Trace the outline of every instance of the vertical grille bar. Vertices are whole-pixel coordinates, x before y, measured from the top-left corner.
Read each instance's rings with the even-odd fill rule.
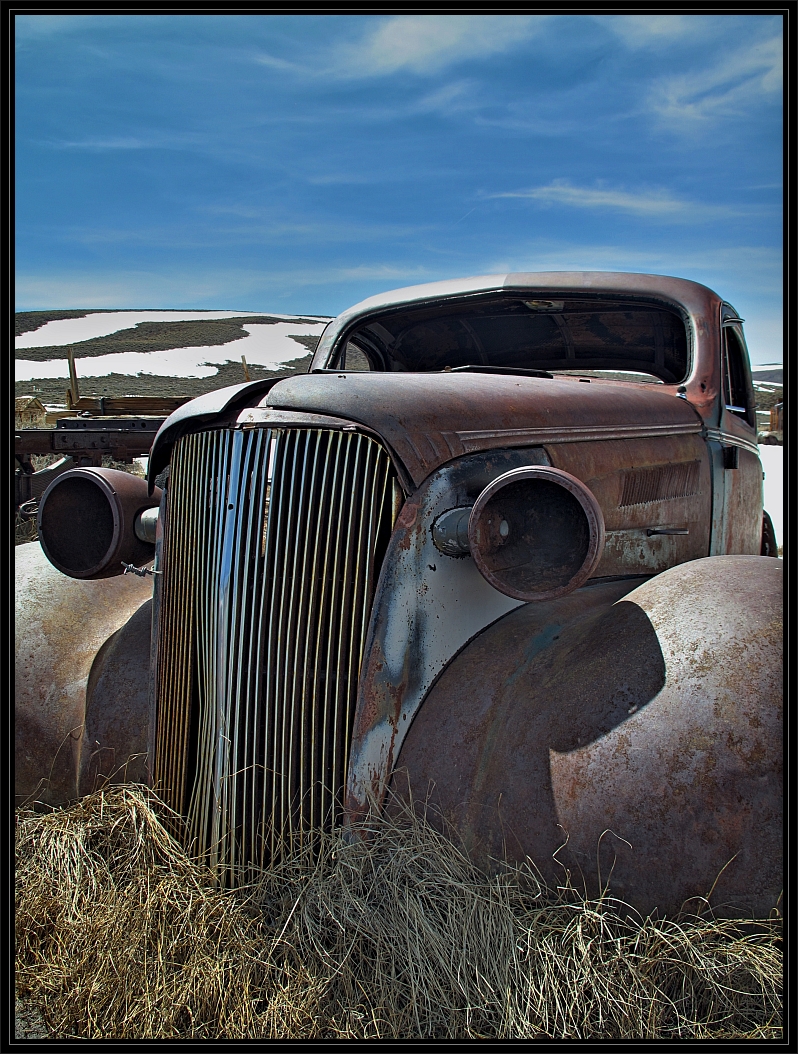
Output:
[[[385,450],[368,436],[317,429],[287,428],[276,430],[221,430],[184,437],[175,445],[168,496],[169,508],[164,544],[156,725],[155,778],[175,809],[186,816],[191,841],[228,885],[238,879],[243,868],[262,865],[279,856],[286,843],[340,820],[358,677],[379,564],[397,511],[395,477]]]

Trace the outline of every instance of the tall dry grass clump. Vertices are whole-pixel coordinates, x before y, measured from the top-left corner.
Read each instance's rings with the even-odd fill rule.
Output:
[[[17,992],[40,1011],[53,1038],[118,1039],[312,1038],[361,1039],[392,1038],[717,1039],[780,1038],[781,959],[779,921],[734,922],[688,917],[670,920],[636,917],[613,900],[584,901],[573,889],[545,890],[529,868],[507,869],[492,878],[475,868],[453,843],[410,811],[369,823],[367,839],[349,842],[339,834],[324,835],[315,847],[301,847],[245,888],[227,892],[215,887],[210,871],[190,860],[161,823],[164,807],[142,787],[124,786],[97,791],[66,810],[17,813]]]

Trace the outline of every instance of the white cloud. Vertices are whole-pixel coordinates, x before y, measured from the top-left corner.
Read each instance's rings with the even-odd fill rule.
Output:
[[[402,71],[424,74],[436,73],[457,62],[488,57],[511,49],[522,44],[538,31],[551,16],[529,15],[435,15],[364,16],[359,20],[369,28],[357,39],[333,44],[331,61],[295,62],[259,50],[252,56],[255,62],[280,72],[310,77],[334,77],[338,79],[355,79],[388,75]],[[440,103],[451,101],[451,89],[443,88]]]
[[[340,47],[335,65],[338,75],[357,77],[388,75],[405,69],[420,74],[436,72],[456,62],[485,57],[506,51],[522,43],[539,29],[546,16],[492,15],[400,15],[379,21],[375,28],[369,30],[360,41]]]
[[[623,211],[650,218],[694,222],[703,218],[709,219],[724,215],[739,214],[739,211],[719,206],[710,206],[678,199],[665,189],[641,192],[631,192],[626,190],[597,187],[590,188],[575,186],[566,180],[554,180],[549,184],[517,191],[491,194],[490,198],[513,198],[528,199],[550,204],[569,206],[580,208]]]
[[[47,145],[62,149],[110,150],[128,150],[145,149],[159,144],[134,137],[115,137],[68,141],[49,141]]]
[[[693,39],[699,35],[703,35],[711,29],[713,20],[695,15],[687,15],[666,14],[664,15],[628,15],[612,16],[604,15],[594,16],[598,22],[606,25],[630,47],[648,47],[669,44],[686,37]]]
[[[234,275],[174,274],[156,274],[151,271],[120,271],[114,275],[70,272],[66,274],[18,274],[15,283],[16,310],[48,309],[85,307],[98,308],[136,308],[173,309],[182,305],[201,307],[211,300],[215,309],[225,302],[243,310],[249,307],[243,299],[248,291],[236,287]]]
[[[477,104],[474,100],[470,82],[466,81],[457,81],[446,85],[434,92],[422,97],[409,107],[409,113],[428,113],[432,112],[447,113],[459,112],[465,109],[473,109]]]
[[[693,131],[698,125],[702,127],[711,119],[747,113],[753,106],[767,100],[777,98],[781,92],[783,72],[783,49],[781,36],[777,35],[724,55],[720,61],[699,73],[679,75],[662,81],[655,85],[649,97],[649,105],[666,124]]]
[[[151,149],[168,149],[172,150],[204,146],[207,141],[207,137],[185,133],[161,132],[154,131],[139,135],[95,137],[72,140],[44,140],[41,144],[55,149],[99,151],[117,151]]]
[[[274,56],[265,52],[257,52],[254,56],[255,62],[281,72],[296,73],[303,75],[307,75],[313,72],[312,69],[299,63],[294,62]]]

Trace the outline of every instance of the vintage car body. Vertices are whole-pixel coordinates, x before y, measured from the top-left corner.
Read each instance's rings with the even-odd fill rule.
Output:
[[[147,733],[145,777],[186,820],[187,837],[229,883],[275,856],[292,836],[358,818],[409,796],[432,817],[452,820],[474,857],[486,866],[530,857],[548,881],[576,880],[594,892],[606,883],[641,910],[678,911],[689,899],[710,895],[716,911],[769,912],[781,891],[781,562],[763,558],[762,472],[756,442],[754,399],[741,319],[716,293],[696,283],[658,276],[590,272],[494,275],[400,290],[362,302],[325,329],[308,374],[230,387],[186,403],[165,421],[150,450],[149,487],[131,499],[105,469],[62,474],[44,495],[39,510],[41,546],[72,588],[129,591],[129,604],[97,605],[93,636],[106,641],[93,663],[55,674],[28,651],[18,711],[26,761],[18,770],[17,792],[55,803],[91,789],[100,778],[140,772]],[[145,638],[141,578],[103,578],[140,559],[144,537],[154,538],[151,645]],[[51,766],[59,698],[68,699],[73,766]],[[30,588],[22,597],[26,620],[49,639],[63,632],[31,600]],[[88,506],[107,524],[86,550]]]

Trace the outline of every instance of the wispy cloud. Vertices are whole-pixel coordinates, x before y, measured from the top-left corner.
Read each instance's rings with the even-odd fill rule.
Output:
[[[600,23],[608,28],[630,47],[655,47],[672,44],[677,41],[688,38],[693,40],[710,32],[715,20],[697,15],[685,15],[667,14],[665,15],[620,15],[616,16],[602,15],[592,16]]]
[[[419,114],[436,112],[445,114],[474,109],[479,103],[473,98],[472,82],[460,80],[445,85],[432,93],[423,96],[411,104],[408,109],[412,113]]]
[[[298,74],[306,76],[314,72],[313,68],[304,64],[280,58],[263,51],[257,51],[253,57],[255,62],[259,64],[276,70],[282,72]]]
[[[625,212],[652,219],[682,222],[716,218],[720,216],[739,215],[741,210],[686,201],[663,189],[639,192],[601,187],[578,187],[565,180],[555,180],[546,185],[515,191],[491,194],[489,198],[512,198],[533,200],[546,204],[598,210],[611,210]]]
[[[14,18],[14,30],[17,43],[26,41],[58,36],[65,33],[101,27],[110,28],[119,23],[115,16],[59,14],[20,14]]]
[[[509,50],[523,43],[541,27],[547,16],[492,15],[401,15],[382,20],[356,42],[340,46],[335,64],[338,75],[354,77],[380,76],[405,71],[421,74],[434,73],[462,60],[483,58]]]
[[[531,271],[614,271],[668,275],[689,279],[707,285],[729,300],[746,320],[745,329],[752,362],[780,361],[782,353],[782,257],[778,250],[765,246],[737,244],[707,249],[671,248],[658,245],[588,244],[568,243],[551,239],[541,239],[521,246],[500,257],[479,261],[472,273],[501,273]]]
[[[680,75],[663,80],[654,86],[648,100],[650,106],[663,122],[680,129],[691,131],[704,126],[710,119],[748,113],[752,107],[764,101],[778,98],[781,91],[783,75],[783,47],[781,37],[777,35],[725,54],[721,61],[697,73]]]
[[[233,206],[210,206],[197,210],[204,214],[237,217],[248,221],[244,225],[227,227],[216,224],[202,235],[208,245],[218,235],[224,236],[233,235],[245,242],[287,239],[329,243],[350,244],[367,241],[417,237],[438,229],[435,224],[372,223],[352,221],[318,220],[296,220],[275,218],[274,211],[264,207],[231,205]],[[169,237],[174,237],[175,233],[158,231]],[[131,232],[132,237],[137,237],[137,232]]]
[[[45,145],[59,149],[98,151],[135,150],[157,148],[163,146],[163,141],[149,140],[132,136],[97,138],[78,140],[47,140]]]
[[[326,186],[369,185],[388,181],[391,177],[382,178],[375,173],[355,172],[347,172],[336,173],[332,172],[305,177],[305,181],[310,185],[319,186]]]
[[[182,130],[177,131],[153,128],[136,131],[126,135],[101,135],[70,139],[50,139],[37,141],[37,145],[46,146],[57,150],[94,151],[100,152],[109,151],[153,150],[164,149],[179,150],[186,149],[205,148],[212,139],[212,135]]]
[[[486,272],[565,270],[627,270],[689,277],[687,270],[713,269],[724,274],[736,273],[750,283],[754,274],[760,279],[759,290],[780,295],[782,256],[779,250],[765,246],[735,245],[707,249],[665,248],[651,245],[635,246],[607,243],[573,243],[550,239],[540,239],[524,245],[518,245],[510,254],[481,263]]]
[[[343,300],[333,311],[343,309],[371,292],[370,283],[379,283],[373,291],[433,280],[444,276],[422,265],[376,261],[352,266],[300,267],[280,270],[236,269],[230,268],[218,271],[168,271],[120,270],[113,274],[81,273],[73,271],[66,274],[19,274],[15,282],[16,310],[50,309],[82,307],[120,309],[194,309],[260,311],[281,310],[278,303],[301,289],[313,316],[324,312],[312,301],[330,287],[353,285],[354,291],[343,293]]]
[[[401,15],[385,18],[368,17],[361,20],[368,28],[355,39],[333,41],[332,47],[314,61],[297,61],[276,56],[267,51],[257,50],[251,55],[255,62],[279,72],[310,78],[349,80],[386,76],[400,72],[409,72],[421,75],[435,74],[459,62],[489,57],[521,46],[539,31],[550,16],[492,15],[441,15]]]

